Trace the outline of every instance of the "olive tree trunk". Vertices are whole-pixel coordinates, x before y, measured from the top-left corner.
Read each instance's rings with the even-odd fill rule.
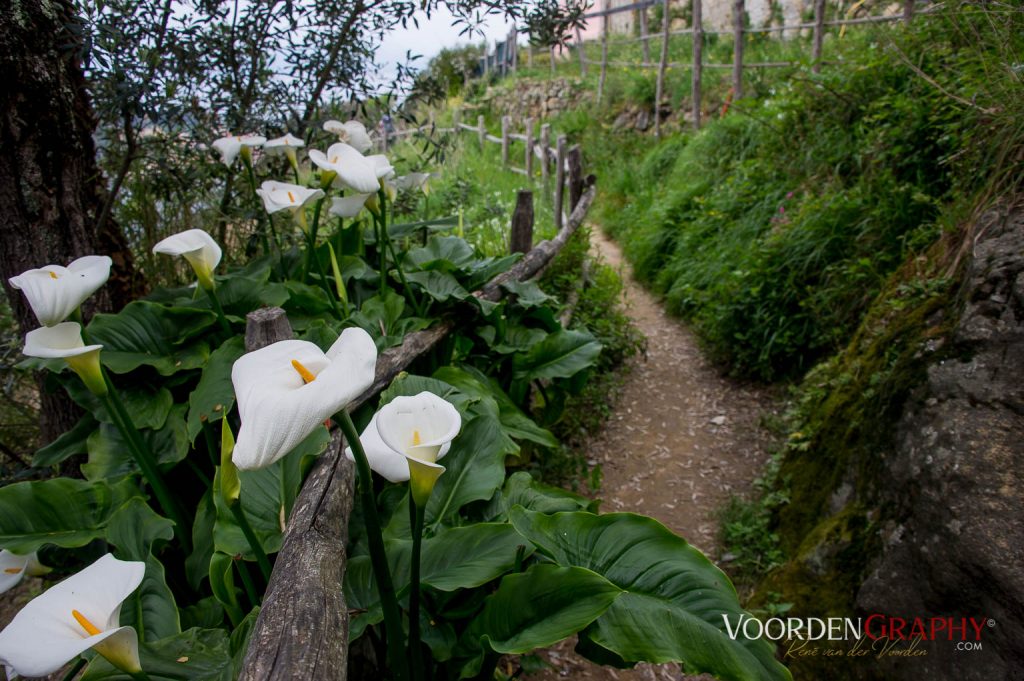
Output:
[[[63,265],[86,254],[108,254],[114,261],[110,282],[99,292],[92,309],[118,309],[132,298],[135,278],[132,255],[118,225],[109,219],[100,231],[95,224],[105,193],[103,178],[97,167],[93,134],[96,124],[79,60],[80,37],[68,27],[76,20],[69,0],[25,0],[0,7],[0,72],[5,76],[0,92],[0,275],[22,334],[39,326],[22,295],[10,287],[7,279],[29,269],[52,263]],[[74,404],[61,393],[46,393],[40,380],[41,396],[40,424],[43,442],[48,442],[75,423],[78,414]]]

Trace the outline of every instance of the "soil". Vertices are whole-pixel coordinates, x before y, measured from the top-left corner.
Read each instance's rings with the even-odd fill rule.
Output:
[[[602,512],[630,511],[654,517],[719,563],[722,550],[718,538],[718,512],[733,495],[747,496],[769,458],[771,436],[761,425],[764,416],[777,413],[779,400],[764,388],[728,379],[702,354],[693,331],[667,315],[660,303],[637,282],[619,247],[594,227],[591,238],[594,254],[619,270],[624,283],[623,302],[628,315],[649,340],[646,355],[632,362],[610,419],[600,433],[593,434],[588,453],[589,461],[602,467],[603,481],[599,494]],[[641,665],[629,670],[617,670],[596,665],[573,653],[574,639],[542,652],[552,668],[528,677],[540,681],[569,678],[602,681],[658,681],[672,679],[712,679],[708,676],[686,676],[676,664]]]

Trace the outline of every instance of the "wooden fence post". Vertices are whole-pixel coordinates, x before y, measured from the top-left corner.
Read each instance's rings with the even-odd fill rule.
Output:
[[[477,121],[478,133],[478,138],[481,151],[483,151],[485,146],[486,138],[486,134],[485,119],[484,115],[478,115]]]
[[[658,73],[656,83],[656,99],[654,116],[655,126],[655,136],[660,139],[661,131],[661,120],[660,113],[661,101],[664,94],[664,83],[667,64],[670,33],[669,6],[669,0],[664,0],[663,5],[662,38]]]
[[[915,1],[913,0],[904,0],[903,14],[903,18],[904,24],[908,25],[912,20],[914,11]]]
[[[583,175],[582,154],[580,146],[576,143],[568,152],[567,158],[568,172],[568,195],[570,211],[574,210],[576,205],[583,193],[584,180]]]
[[[532,183],[533,179],[533,166],[534,152],[533,145],[534,141],[533,132],[533,118],[528,116],[525,120],[526,131],[525,168],[527,177]]]
[[[534,47],[532,42],[528,42],[527,57],[527,67],[532,70],[533,66]]]
[[[598,87],[597,98],[597,103],[601,104],[603,93],[606,78],[608,55],[608,41],[609,25],[608,16],[606,13],[602,15],[602,51],[601,68]],[[605,13],[608,9],[609,0],[602,0],[602,8]]]
[[[346,564],[345,546],[348,535],[348,520],[353,500],[354,466],[344,455],[341,434],[336,433],[324,454],[317,460],[295,501],[263,602],[263,606],[255,624],[239,677],[245,681],[297,681],[310,678],[345,679],[348,659],[348,609],[342,588]],[[263,308],[247,315],[246,350],[252,351],[278,341],[293,338],[293,332],[284,311],[279,308]]]
[[[648,37],[648,25],[647,6],[645,5],[638,10],[639,16],[640,30],[642,38],[642,44],[643,60],[645,65],[650,63],[650,45]]]
[[[512,71],[513,73],[517,72],[518,62],[518,47],[517,40],[518,32],[516,26],[513,24],[510,30],[509,39],[509,49],[511,49],[511,57]]]
[[[692,8],[693,16],[693,52],[692,75],[692,98],[694,114],[693,119],[695,129],[699,131],[701,124],[701,96],[703,35],[702,16],[702,0],[693,0]]]
[[[739,100],[742,96],[742,78],[743,62],[744,40],[744,0],[735,0],[734,7],[734,44],[733,67],[733,101]]]
[[[580,29],[578,26],[575,30],[575,36],[577,48],[577,52],[580,64],[581,77],[587,77],[587,66],[586,61],[585,48]]]
[[[554,206],[556,231],[560,231],[563,224],[563,212],[566,156],[566,135],[559,135],[557,139],[556,164],[556,176]]]
[[[549,47],[549,71],[551,76],[554,77],[555,73],[555,58],[556,48],[554,44]]]
[[[501,155],[503,167],[507,167],[509,162],[509,137],[510,117],[506,115],[501,118]]]
[[[815,14],[815,20],[813,36],[812,53],[812,71],[815,73],[820,73],[824,32],[825,8],[825,0],[815,0],[814,10]]]
[[[531,190],[519,190],[517,194],[517,199],[511,223],[510,244],[510,253],[527,253],[532,249],[534,221],[533,194]]]
[[[546,186],[549,180],[550,170],[549,156],[548,149],[550,145],[550,124],[544,123],[541,127],[540,136],[541,158],[541,172],[543,180]]]

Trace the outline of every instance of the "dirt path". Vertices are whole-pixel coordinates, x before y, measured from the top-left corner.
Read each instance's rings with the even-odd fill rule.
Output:
[[[647,356],[636,361],[619,396],[612,418],[590,444],[589,458],[602,464],[604,477],[600,494],[603,512],[630,511],[654,517],[717,561],[722,553],[717,541],[717,513],[733,493],[746,494],[767,461],[769,438],[760,424],[762,415],[775,411],[775,401],[764,391],[722,377],[701,352],[693,332],[667,315],[657,300],[637,283],[619,248],[595,227],[591,237],[594,252],[620,271],[624,282],[624,304],[630,317],[648,339]],[[555,669],[529,677],[541,681],[563,678],[629,681],[692,678],[682,676],[677,665],[640,665],[634,670],[613,670],[594,665],[574,654],[570,641],[544,653]]]

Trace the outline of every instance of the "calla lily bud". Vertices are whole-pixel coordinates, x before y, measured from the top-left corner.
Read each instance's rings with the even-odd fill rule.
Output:
[[[137,674],[141,669],[138,653],[138,636],[132,627],[119,625],[121,604],[140,585],[145,573],[145,563],[136,561],[121,561],[108,554],[88,567],[47,590],[27,604],[0,634],[0,661],[6,668],[9,679],[16,674],[28,677],[48,676],[88,649],[93,648],[117,668],[129,674]]]
[[[192,267],[197,276],[200,285],[206,290],[211,290],[215,289],[214,272],[222,257],[222,249],[210,235],[201,229],[192,229],[181,233],[167,237],[153,247],[153,252],[184,257]]]
[[[23,352],[26,356],[49,359],[60,358],[65,360],[70,368],[78,375],[93,394],[101,397],[107,395],[107,387],[100,367],[99,356],[102,345],[84,345],[81,334],[81,326],[76,322],[65,322],[52,327],[43,327],[27,333]]]
[[[332,244],[328,242],[329,253],[332,267],[332,271],[335,279],[335,284],[338,296],[341,301],[347,304],[348,300],[346,288]]]
[[[235,505],[239,501],[241,484],[237,468],[233,462],[232,458],[235,442],[233,434],[227,418],[223,418],[222,423],[220,471],[220,487],[222,496],[226,504],[230,507]]]

